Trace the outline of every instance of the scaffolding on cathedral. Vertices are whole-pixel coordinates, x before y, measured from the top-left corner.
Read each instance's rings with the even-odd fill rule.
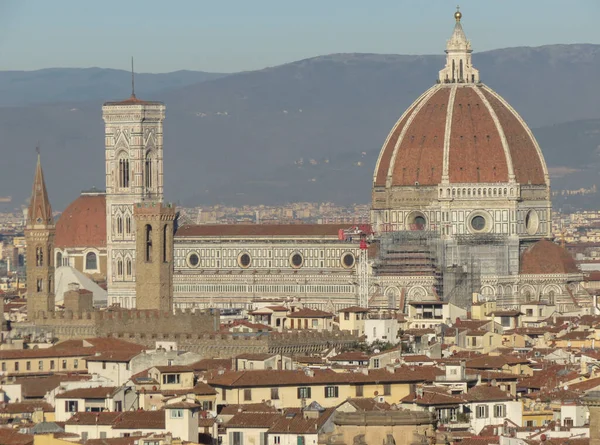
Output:
[[[445,294],[443,299],[464,308],[470,308],[473,294],[481,291],[481,277],[486,276],[508,276],[518,273],[519,241],[504,235],[488,234],[464,234],[455,236],[446,242],[446,253],[443,277]]]
[[[373,264],[373,276],[434,276],[434,290],[439,296],[443,295],[443,276],[441,267],[444,263],[444,254],[445,248],[438,231],[421,230],[399,231],[382,233],[378,241],[378,253]],[[379,302],[379,306],[384,304],[388,307],[397,307],[397,302],[391,301]]]

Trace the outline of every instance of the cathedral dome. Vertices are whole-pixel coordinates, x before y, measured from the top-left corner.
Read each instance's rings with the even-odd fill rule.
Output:
[[[483,84],[440,83],[430,89],[411,105],[391,131],[381,151],[374,175],[374,187],[383,187],[448,184],[515,183],[526,185],[548,185],[546,168],[542,153],[528,126],[512,108],[495,92]]]
[[[527,124],[507,102],[490,88],[479,82],[479,72],[471,64],[471,46],[464,33],[460,22],[461,14],[457,13],[454,31],[447,44],[447,59],[445,68],[440,71],[438,83],[417,99],[399,119],[389,134],[380,153],[374,174],[374,187],[379,189],[401,186],[452,184],[479,184],[510,183],[524,185],[549,185],[547,170],[541,150]]]
[[[564,274],[581,273],[572,255],[564,248],[546,239],[542,239],[529,247],[521,254],[520,269],[520,274]]]
[[[88,192],[90,193],[83,193],[64,210],[56,224],[55,243],[55,247],[60,248],[86,248],[90,247],[101,248],[106,248],[106,203],[104,194]]]

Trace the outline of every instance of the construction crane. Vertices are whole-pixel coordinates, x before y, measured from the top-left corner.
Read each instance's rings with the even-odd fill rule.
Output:
[[[339,240],[351,241],[357,238],[359,239],[359,247],[360,251],[358,257],[357,267],[358,283],[358,303],[360,307],[368,308],[369,304],[369,284],[368,261],[368,246],[367,237],[371,232],[370,225],[358,225],[345,229],[340,229],[339,234]]]
[[[363,308],[368,308],[369,304],[369,284],[368,261],[368,246],[365,233],[362,233],[360,237],[360,244],[359,246],[360,250],[358,266],[359,295],[359,306]]]

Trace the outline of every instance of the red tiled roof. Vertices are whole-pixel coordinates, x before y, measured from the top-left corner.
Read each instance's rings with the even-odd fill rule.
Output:
[[[54,407],[48,403],[44,402],[24,402],[16,403],[12,402],[0,406],[0,413],[11,414],[32,413],[40,409],[44,412],[54,412]]]
[[[325,236],[338,238],[339,230],[349,228],[350,224],[245,224],[217,224],[215,225],[188,225],[180,227],[177,231],[176,237],[233,237],[240,236],[244,237],[253,236],[287,237],[302,236]]]
[[[203,359],[188,366],[197,371],[201,371],[212,370],[225,369],[230,370],[232,367],[232,359]]]
[[[520,274],[567,274],[580,272],[574,259],[570,253],[562,247],[546,239],[542,239],[527,249],[521,254],[520,269]]]
[[[277,412],[276,408],[265,403],[252,403],[250,404],[230,404],[223,407],[220,413],[222,415],[232,415],[236,414],[240,412],[245,412],[264,413]]]
[[[334,316],[332,313],[314,309],[307,308],[303,308],[288,314],[288,318],[331,318]]]
[[[510,393],[503,391],[498,387],[494,386],[479,385],[472,388],[468,391],[466,395],[466,399],[471,402],[482,401],[493,401],[514,400],[514,397]]]
[[[329,361],[335,362],[344,361],[369,361],[369,356],[362,352],[356,351],[341,353],[335,356],[329,358]]]
[[[55,396],[58,399],[104,399],[112,396],[116,391],[118,387],[94,387],[92,388],[78,388],[61,393]]]
[[[386,180],[391,177],[391,186],[438,185],[441,181],[445,156],[444,143],[448,140],[447,159],[450,183],[508,183],[510,161],[517,182],[526,185],[533,184],[546,185],[544,161],[529,130],[507,103],[484,85],[447,85],[441,84],[433,87],[417,100],[400,119],[390,133],[380,153],[374,177],[374,186],[386,186]],[[451,90],[455,92],[454,101],[450,101]],[[505,154],[505,141],[511,156]],[[446,129],[450,129],[450,134],[445,134]]]
[[[413,403],[417,405],[424,406],[449,405],[457,405],[463,403],[463,399],[459,397],[448,394],[447,391],[423,390],[423,394],[419,395],[415,392],[413,392],[401,399],[401,402],[408,403]]]
[[[249,387],[262,386],[311,384],[315,385],[332,383],[367,384],[378,382],[413,383],[434,380],[436,374],[443,374],[442,370],[431,370],[420,367],[411,368],[407,367],[395,368],[393,373],[383,369],[369,370],[367,375],[360,372],[347,372],[339,373],[332,370],[314,370],[312,375],[307,375],[304,371],[278,370],[228,371],[222,374],[208,377],[208,384],[214,387]]]
[[[163,373],[177,373],[192,372],[195,370],[191,367],[186,365],[175,365],[171,366],[155,366],[149,369],[156,369],[158,372]]]
[[[20,377],[15,380],[15,383],[21,385],[22,394],[24,399],[42,399],[48,392],[53,390],[59,386],[63,382],[88,380],[92,377],[90,375],[72,374],[55,374],[50,376]]]
[[[65,209],[56,224],[55,241],[55,247],[60,248],[82,248],[87,247],[106,248],[106,203],[104,194],[82,194]]]
[[[112,106],[133,105],[163,105],[163,102],[153,101],[148,101],[142,100],[138,98],[133,94],[129,98],[119,101],[113,101],[105,102],[103,106]]]
[[[338,311],[343,313],[345,312],[358,313],[370,312],[369,311],[369,309],[367,308],[356,306],[351,306],[353,307],[349,307],[341,309]]]
[[[275,356],[276,356],[276,354],[266,353],[245,353],[243,354],[238,355],[234,358],[238,359],[256,361],[263,361],[271,358]]]
[[[15,430],[11,428],[0,428],[0,444],[5,445],[32,445],[34,440],[34,436],[27,434],[22,434]]]
[[[66,423],[68,425],[110,425],[115,429],[132,429],[136,430],[151,429],[157,430],[165,428],[165,410],[157,411],[137,411],[115,412],[79,412],[72,416]]]
[[[230,420],[225,423],[228,428],[268,428],[272,426],[282,417],[278,412],[271,413],[259,412],[238,412]]]

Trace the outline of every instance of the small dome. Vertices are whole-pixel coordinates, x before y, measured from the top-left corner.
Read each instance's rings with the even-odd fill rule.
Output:
[[[102,248],[106,248],[106,202],[104,194],[96,193],[82,193],[78,198],[69,205],[61,215],[56,225],[55,243],[55,247],[60,248],[85,248],[89,247]]]
[[[562,274],[581,273],[572,255],[564,248],[546,239],[542,239],[528,248],[521,254],[520,269],[521,274]]]

